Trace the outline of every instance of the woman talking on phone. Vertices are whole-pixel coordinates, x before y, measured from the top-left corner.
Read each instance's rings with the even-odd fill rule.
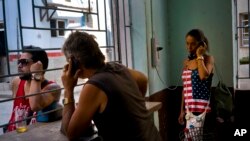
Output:
[[[199,122],[203,122],[201,125],[202,127],[211,129],[215,120],[214,119],[211,113],[210,97],[211,95],[210,88],[211,88],[213,73],[214,64],[214,60],[213,56],[207,54],[209,49],[209,45],[208,41],[203,32],[199,29],[192,29],[185,35],[186,41],[186,47],[189,54],[187,58],[184,61],[184,66],[182,75],[183,85],[182,97],[181,106],[181,111],[178,120],[181,125],[184,125],[186,121],[186,130],[191,129],[196,127]],[[194,122],[189,122],[191,118],[196,116],[198,123]],[[205,124],[203,121],[205,120]],[[203,124],[204,123],[204,127]]]

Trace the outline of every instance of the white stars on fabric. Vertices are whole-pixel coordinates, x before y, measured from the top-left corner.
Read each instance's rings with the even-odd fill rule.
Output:
[[[183,88],[185,103],[185,107],[189,107],[189,111],[194,112],[203,112],[206,107],[207,107],[209,98],[210,96],[210,90],[207,85],[207,82],[205,81],[201,81],[199,78],[197,69],[193,70],[183,70],[182,78],[183,80]],[[212,108],[208,107],[207,111],[212,110],[210,109]]]

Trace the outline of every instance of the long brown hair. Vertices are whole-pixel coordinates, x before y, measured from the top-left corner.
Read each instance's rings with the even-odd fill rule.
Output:
[[[208,52],[209,50],[209,43],[207,38],[204,34],[202,30],[198,29],[193,29],[189,31],[186,35],[186,38],[188,36],[192,36],[194,38],[200,43],[205,42],[207,47]]]

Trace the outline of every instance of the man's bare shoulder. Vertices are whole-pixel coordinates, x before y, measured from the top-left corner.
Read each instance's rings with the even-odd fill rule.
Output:
[[[49,92],[45,94],[48,95],[49,97],[49,95],[54,97],[54,100],[58,101],[60,98],[61,93],[61,89],[60,85],[59,85],[56,83],[51,83],[49,84],[42,89],[42,92],[44,92],[48,91]]]
[[[128,69],[130,73],[136,80],[140,79],[144,79],[147,80],[147,76],[143,73],[137,70],[128,68]]]
[[[60,89],[61,88],[59,84],[58,86],[58,84],[54,82],[49,84],[45,87],[44,88],[44,89],[49,90],[56,89]]]
[[[61,89],[60,85],[56,84],[58,83],[52,82],[54,83],[51,83],[45,86],[42,90],[42,91],[46,91],[57,90],[54,92],[58,93],[61,93]]]
[[[13,88],[18,86],[21,80],[19,77],[14,77],[16,78],[13,78],[11,82],[11,87],[13,91]]]
[[[12,92],[12,96],[15,97],[16,92],[18,88],[18,86],[21,80],[19,77],[14,77],[16,78],[13,78],[10,84],[11,86],[10,85]]]

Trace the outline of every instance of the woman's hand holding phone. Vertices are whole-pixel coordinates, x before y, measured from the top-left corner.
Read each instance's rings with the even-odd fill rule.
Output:
[[[77,60],[73,57],[70,59],[72,61],[70,62],[72,67],[71,68],[71,75],[72,73],[73,77],[79,68],[79,64]]]
[[[200,42],[196,51],[196,55],[197,57],[202,56],[206,53],[206,47],[207,49],[206,44],[206,43],[202,41],[203,42]]]

